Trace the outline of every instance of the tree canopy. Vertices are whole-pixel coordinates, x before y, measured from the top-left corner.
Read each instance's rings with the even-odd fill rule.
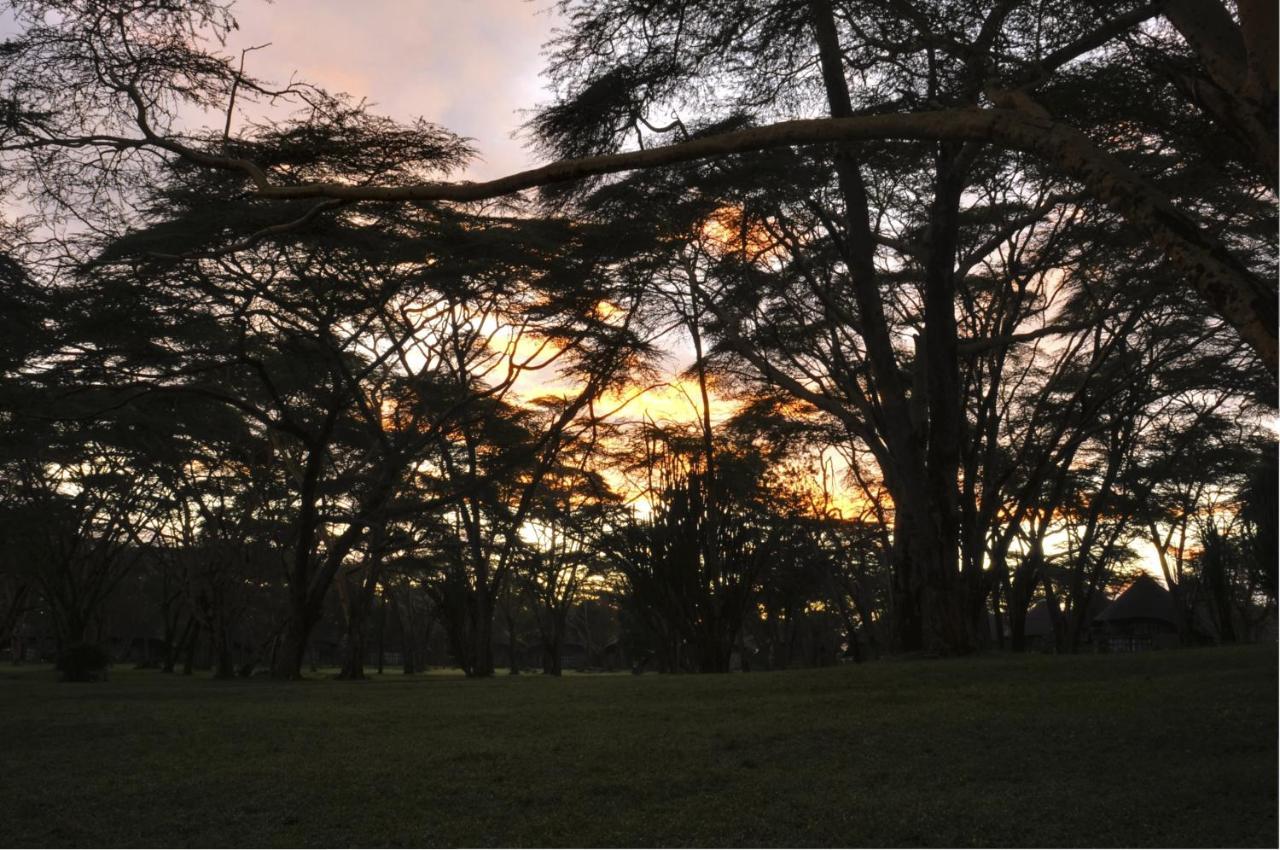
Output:
[[[309,84],[260,81],[221,47],[233,10],[213,0],[9,0],[17,32],[0,47],[0,163],[13,215],[0,248],[5,516],[9,546],[0,569],[0,640],[49,633],[60,651],[106,639],[118,608],[161,633],[169,669],[204,641],[219,676],[259,666],[296,678],[323,633],[342,647],[344,676],[359,677],[393,610],[407,669],[431,653],[432,632],[467,675],[486,676],[533,645],[545,670],[558,674],[570,642],[593,662],[721,672],[736,664],[821,663],[893,650],[961,654],[1025,642],[1028,609],[1047,604],[1061,651],[1090,642],[1098,603],[1125,581],[1149,547],[1179,608],[1182,640],[1204,639],[1196,610],[1212,610],[1217,640],[1245,639],[1275,608],[1273,527],[1264,508],[1275,462],[1277,89],[1274,4],[988,0],[562,1],[546,72],[555,99],[534,109],[524,131],[548,164],[487,182],[454,179],[475,154],[468,141],[423,118],[392,118]],[[642,404],[646,388],[665,381],[686,395],[688,416],[663,422]]]

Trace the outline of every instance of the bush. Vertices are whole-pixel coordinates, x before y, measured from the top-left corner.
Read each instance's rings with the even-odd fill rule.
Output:
[[[90,682],[104,680],[107,676],[107,669],[111,661],[109,654],[99,645],[87,643],[78,643],[67,646],[59,656],[56,668],[62,673],[62,681]]]

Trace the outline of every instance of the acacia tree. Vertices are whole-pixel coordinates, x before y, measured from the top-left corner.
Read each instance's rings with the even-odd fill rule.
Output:
[[[1192,111],[1241,141],[1228,155],[1275,189],[1276,106],[1274,10],[1260,0],[1238,3],[1239,24],[1217,0],[1202,8],[1188,2],[1097,8],[1089,2],[1061,4],[1049,18],[1038,4],[958,1],[941,4],[837,2],[742,4],[731,13],[711,3],[562,2],[561,10],[571,22],[553,53],[552,74],[565,96],[535,120],[535,129],[554,151],[579,157],[484,184],[415,181],[412,131],[384,150],[389,170],[374,181],[338,182],[274,167],[232,136],[234,98],[297,98],[327,119],[342,112],[341,104],[304,85],[273,91],[195,37],[217,38],[235,24],[219,3],[59,4],[56,15],[45,16],[47,2],[11,2],[20,26],[0,68],[7,98],[5,151],[37,155],[23,171],[43,186],[56,206],[119,175],[119,163],[155,153],[240,175],[264,199],[472,201],[551,183],[768,147],[890,139],[935,139],[952,167],[945,196],[960,199],[966,160],[978,143],[1028,151],[1078,179],[1095,198],[1117,209],[1165,250],[1185,280],[1240,332],[1275,374],[1275,289],[1151,183],[1130,170],[1134,136],[1110,131],[1172,85],[1183,115]],[[682,106],[728,114],[744,110],[773,120],[814,105],[814,84],[820,86],[831,119],[789,121],[653,148],[665,135],[684,131],[689,118],[654,127],[654,112]],[[1129,99],[1065,98],[1098,72],[1141,72]],[[177,116],[183,104],[227,109],[224,130],[201,138],[179,132]],[[866,226],[855,226],[861,271],[870,272],[874,241]],[[840,154],[847,190],[861,197],[853,147]],[[643,150],[609,157],[633,134]],[[858,225],[867,204],[853,202],[850,224]],[[850,71],[864,82],[851,94],[845,77]],[[1163,11],[1174,28],[1154,24]],[[329,206],[323,202],[302,216],[308,218]],[[805,71],[802,56],[819,56]],[[888,350],[876,357],[887,368]]]
[[[599,430],[564,444],[556,465],[545,474],[527,525],[526,543],[514,570],[514,585],[532,613],[540,642],[543,674],[558,676],[562,674],[564,649],[572,609],[583,601],[587,582],[608,572],[602,561],[600,539],[607,532],[609,517],[618,500],[599,472],[587,467],[594,459]]]
[[[155,476],[136,449],[128,423],[112,429],[78,427],[74,422],[53,428],[46,419],[39,436],[6,443],[5,476],[7,495],[3,517],[10,569],[23,570],[51,618],[60,652],[102,640],[105,606],[123,579],[134,571],[148,544],[140,533],[150,516],[159,509]]]
[[[1051,221],[1084,198],[1113,209],[1160,250],[1146,277],[1167,291],[1196,290],[1275,371],[1275,289],[1267,279],[1274,254],[1275,44],[1254,21],[1266,4],[1240,3],[1241,26],[1216,2],[1193,16],[1189,4],[1055,4],[1052,17],[1032,3],[786,2],[723,4],[613,2],[563,3],[571,24],[553,53],[552,75],[560,95],[531,125],[538,138],[565,161],[482,185],[421,179],[429,128],[382,128],[339,101],[297,87],[281,94],[315,102],[300,135],[343,152],[374,151],[348,180],[341,168],[299,169],[291,158],[273,159],[263,130],[182,135],[175,118],[183,100],[221,108],[236,96],[265,96],[269,90],[189,39],[191,22],[226,27],[223,10],[207,2],[176,11],[170,4],[68,6],[60,17],[42,17],[40,3],[18,4],[25,29],[4,56],[5,83],[12,94],[5,148],[31,180],[97,185],[158,156],[229,174],[258,199],[287,203],[232,234],[244,241],[305,226],[342,203],[360,201],[465,201],[624,170],[774,149],[814,200],[798,241],[819,260],[809,288],[831,329],[826,356],[840,401],[834,404],[794,362],[758,356],[751,363],[762,375],[838,419],[871,449],[893,495],[901,644],[965,652],[978,641],[986,530],[1002,503],[1000,486],[980,495],[977,483],[1002,464],[982,461],[1000,441],[967,439],[971,414],[988,434],[1002,419],[969,399],[994,399],[1000,376],[960,367],[969,270],[987,255],[977,250],[1020,220]],[[999,174],[1015,185],[1040,182],[1038,162],[1063,179],[1068,198],[1019,199],[1013,222],[984,230],[981,219],[1012,211],[991,198],[972,201]],[[750,359],[753,348],[726,298],[720,332],[739,356]],[[1226,128],[1238,145],[1207,149],[1210,127]],[[758,156],[731,178],[744,185],[761,177]],[[55,209],[73,209],[73,197],[46,190]],[[1017,307],[1005,335],[1025,334]],[[832,145],[793,154],[793,145]],[[1085,319],[1106,328],[1103,314]],[[1112,233],[1117,222],[1096,217]]]
[[[184,669],[189,674],[197,639],[207,634],[216,678],[231,678],[237,674],[237,654],[241,671],[247,673],[257,658],[245,659],[247,648],[259,640],[254,614],[280,606],[269,579],[279,572],[281,552],[270,545],[288,518],[280,513],[287,490],[281,471],[270,463],[271,448],[267,436],[232,409],[194,397],[169,395],[132,397],[125,410],[162,424],[163,433],[151,432],[143,448],[155,471],[160,506],[142,531],[149,544],[148,565],[155,581],[165,652],[161,669],[172,673],[180,655],[187,659]]]
[[[450,210],[353,209],[264,240],[253,234],[263,206],[246,202],[217,174],[180,166],[150,199],[148,226],[107,242],[80,277],[76,344],[82,349],[72,370],[84,380],[123,383],[140,397],[159,393],[192,397],[227,407],[246,420],[249,432],[265,441],[286,489],[280,516],[289,532],[272,542],[287,558],[287,607],[272,654],[277,676],[297,677],[309,634],[320,617],[333,579],[371,526],[388,523],[388,507],[424,458],[432,456],[446,431],[456,433],[533,372],[560,368],[585,377],[579,393],[559,403],[537,445],[554,455],[562,430],[632,362],[633,333],[599,313],[599,292],[584,288],[597,272],[590,258],[566,258],[564,249],[582,241],[565,223],[525,219],[498,221]],[[264,131],[259,151],[297,171],[367,178],[389,169],[387,149],[401,142],[385,127],[353,129],[304,123]],[[419,161],[447,168],[467,153],[462,143],[441,130],[420,128],[413,143]],[[358,604],[348,609],[352,634],[360,633],[378,571],[370,569]],[[466,497],[447,487],[434,493],[436,507]],[[213,253],[185,251],[192,243],[221,245]],[[483,486],[472,474],[459,487]]]
[[[12,417],[31,397],[21,372],[33,355],[43,349],[40,332],[47,313],[46,299],[22,264],[5,250],[0,255],[0,392],[4,393],[0,408],[7,412],[0,415],[6,468],[16,460],[8,450],[12,444],[24,445],[23,426]],[[8,646],[31,606],[34,586],[32,577],[12,551],[14,547],[8,547],[9,551],[0,557],[0,646]],[[7,502],[12,498],[10,487],[17,482],[7,474],[0,477],[0,487],[4,488]],[[21,661],[21,648],[13,643],[14,662]]]
[[[1070,184],[1026,200],[1035,169],[970,145],[942,145],[931,173],[895,157],[895,150],[869,144],[861,147],[858,164],[836,158],[836,181],[797,157],[757,158],[739,167],[738,184],[758,189],[778,173],[778,184],[808,178],[795,205],[814,208],[811,224],[791,225],[790,257],[830,239],[830,259],[808,271],[820,313],[801,313],[781,331],[777,329],[789,303],[775,299],[752,309],[766,291],[753,280],[725,312],[724,325],[732,330],[745,309],[760,329],[734,351],[753,362],[767,378],[835,414],[882,446],[878,459],[893,489],[899,536],[918,551],[901,553],[899,598],[909,602],[899,618],[907,646],[924,640],[957,649],[972,644],[982,590],[983,517],[965,513],[1000,510],[999,490],[979,501],[976,459],[997,447],[995,439],[960,463],[969,440],[963,408],[973,379],[956,366],[963,349],[986,344],[980,339],[960,340],[956,303],[971,309],[970,270],[1008,239],[1013,245],[997,282],[1024,279],[1025,252],[1013,237],[1040,221],[1060,219],[1075,190]],[[694,7],[642,9],[623,4],[578,8],[577,27],[563,39],[560,70],[571,98],[544,113],[535,125],[551,143],[614,146],[628,133],[642,133],[646,110],[670,106],[675,81],[731,75],[741,96],[727,103],[686,98],[681,104],[694,110],[743,108],[765,113],[780,106],[773,84],[779,70],[762,63],[749,72],[726,64],[707,45],[733,44],[745,54],[775,56],[783,39],[815,38],[829,108],[835,116],[853,114],[841,61],[872,77],[885,44],[904,52],[891,77],[897,90],[930,102],[977,104],[1020,48],[1007,6],[990,13],[963,3],[936,15],[902,4],[898,19],[861,10],[834,24],[827,4],[809,4],[810,22],[779,6],[731,19],[705,17]],[[1092,94],[1115,98],[1114,65],[1102,60],[1073,76]],[[818,361],[797,362],[794,340],[803,329],[835,327]],[[1023,197],[994,198],[984,207],[961,199],[1003,172]],[[1139,111],[1140,119],[1175,145],[1195,147],[1183,128]],[[913,313],[917,351],[895,350],[896,324]],[[1080,111],[1064,87],[1048,87],[1043,100],[1051,110]],[[1009,322],[997,335],[1022,334],[1029,306],[1003,312]],[[782,360],[760,357],[760,346],[771,334],[789,345]],[[909,24],[935,38],[939,50],[912,47],[904,31]],[[920,291],[904,303],[882,285],[917,280]],[[884,87],[866,82],[855,94],[869,108],[876,108]],[[1111,119],[1093,108],[1080,116],[1100,131]],[[683,39],[672,55],[651,48],[668,37]],[[915,48],[937,63],[913,65],[908,57]],[[984,379],[983,398],[992,399],[1001,381]],[[776,206],[759,216],[761,228],[776,224]],[[956,536],[963,538],[960,565],[952,564]],[[971,48],[968,59],[947,49],[961,43]],[[759,204],[759,192],[743,191],[744,204]],[[844,52],[837,48],[846,23],[850,29]],[[832,410],[830,386],[837,388],[842,400]],[[1132,121],[1137,104],[1124,103],[1123,114]],[[1096,312],[1084,319],[1097,327],[1103,316]],[[1032,244],[1044,255],[1044,239],[1038,234]]]
[[[774,510],[764,456],[756,447],[715,436],[715,473],[708,474],[705,438],[700,425],[692,430],[643,422],[634,431],[635,448],[629,461],[643,510],[631,505],[618,510],[601,542],[608,559],[617,571],[626,613],[648,635],[659,669],[666,671],[728,672],[734,651],[739,649],[750,606],[758,599],[758,585],[772,564],[788,555],[790,518]]]
[[[1266,508],[1275,504],[1274,453],[1271,446],[1264,444],[1246,457],[1253,467],[1241,480],[1234,492],[1218,492],[1214,501],[1196,520],[1196,536],[1199,546],[1189,557],[1190,598],[1184,598],[1187,608],[1203,622],[1208,620],[1221,643],[1254,640],[1258,627],[1275,615],[1275,598],[1273,558],[1268,559],[1267,532],[1258,524],[1271,522],[1274,530],[1274,518]]]
[[[598,368],[609,370],[615,364],[597,330],[624,340],[612,327],[548,303],[526,310],[539,276],[549,273],[534,251],[544,244],[534,222],[511,224],[500,236],[505,249],[480,250],[500,243],[493,233],[469,232],[470,218],[418,216],[338,218],[281,242],[245,247],[213,257],[157,261],[158,249],[192,227],[218,228],[232,211],[208,202],[193,206],[192,216],[170,219],[112,246],[88,282],[108,302],[126,288],[153,307],[146,328],[136,322],[114,331],[135,340],[136,391],[178,393],[231,407],[265,437],[288,489],[288,613],[275,655],[277,675],[295,676],[308,638],[339,568],[390,503],[418,461],[437,443],[442,433],[476,416],[476,405],[502,398],[522,375],[555,362],[556,357],[530,357],[518,350],[535,329],[555,338],[566,362],[592,346]],[[196,196],[184,187],[176,201],[190,204]],[[438,493],[441,505],[456,494]],[[460,369],[470,380],[454,380]]]
[[[448,635],[456,660],[468,676],[482,677],[494,674],[492,628],[499,600],[504,597],[523,561],[534,556],[523,536],[536,526],[561,463],[562,453],[596,425],[592,402],[627,378],[627,366],[635,358],[625,319],[619,327],[602,322],[603,335],[578,338],[574,346],[558,350],[582,377],[578,389],[537,408],[518,408],[499,399],[490,400],[471,417],[441,431],[419,469],[417,486],[427,493],[440,492],[454,493],[421,556],[425,584]],[[476,366],[459,352],[454,380],[467,385],[478,378],[467,369]],[[466,345],[474,345],[475,327],[471,327]]]

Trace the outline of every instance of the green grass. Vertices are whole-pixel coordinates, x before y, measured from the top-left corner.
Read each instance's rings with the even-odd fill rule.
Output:
[[[734,845],[1277,846],[1277,657],[1275,647],[1115,656],[983,658],[965,661],[886,662],[838,669],[723,676],[525,676],[472,682],[448,675],[386,676],[371,682],[226,683],[117,669],[106,684],[58,684],[49,670],[0,667],[0,845]]]

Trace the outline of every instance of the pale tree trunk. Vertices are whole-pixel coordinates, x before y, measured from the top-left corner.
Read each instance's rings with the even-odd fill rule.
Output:
[[[1277,5],[1275,0],[1241,0],[1237,3],[1241,24],[1237,25],[1224,5],[1218,0],[1168,0],[1164,8],[1165,15],[1193,49],[1210,77],[1206,80],[1179,80],[1180,86],[1216,123],[1243,143],[1272,188],[1276,188],[1278,165],[1278,148],[1276,104],[1277,30]]]

